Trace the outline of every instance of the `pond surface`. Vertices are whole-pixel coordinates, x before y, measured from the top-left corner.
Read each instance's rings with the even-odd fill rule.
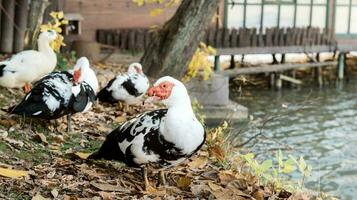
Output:
[[[313,168],[312,176],[308,180],[306,186],[317,191],[320,190],[339,197],[342,199],[357,199],[357,78],[339,87],[333,86],[321,88],[313,88],[306,86],[302,89],[286,89],[279,92],[268,89],[244,90],[241,95],[235,95],[234,99],[243,105],[249,107],[249,112],[255,119],[261,119],[283,113],[282,116],[267,123],[263,130],[263,134],[266,138],[260,137],[252,148],[253,152],[259,155],[260,158],[273,158],[277,149],[281,148],[284,153],[298,156],[302,155]],[[253,128],[248,128],[243,137],[248,138],[258,132]],[[245,125],[239,124],[237,128],[241,128]]]

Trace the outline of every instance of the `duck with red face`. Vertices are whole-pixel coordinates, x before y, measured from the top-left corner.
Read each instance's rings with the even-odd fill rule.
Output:
[[[12,107],[6,110],[10,113],[28,117],[47,119],[56,119],[65,115],[68,115],[68,132],[70,129],[70,115],[79,112],[86,112],[92,105],[95,100],[95,95],[98,88],[98,82],[94,72],[90,67],[88,59],[82,56],[77,62],[73,70],[61,72],[54,72],[44,77],[33,85],[34,87],[17,106]]]
[[[99,101],[113,104],[119,101],[123,102],[127,105],[137,104],[141,103],[143,99],[142,99],[146,92],[149,87],[149,81],[143,72],[141,63],[133,63],[129,65],[127,73],[118,75],[107,83],[107,85],[98,93],[98,97]]]
[[[130,166],[139,166],[144,168],[144,174],[145,186],[148,186],[148,181],[146,175],[146,164],[153,163],[162,168],[174,166],[180,163],[199,150],[205,140],[205,132],[203,126],[197,119],[192,109],[190,99],[184,84],[177,80],[168,76],[160,78],[146,94],[159,102],[167,106],[168,108],[151,111],[141,114],[130,120],[124,123],[109,134],[99,150],[91,155],[89,159],[100,159],[115,160],[123,162]]]

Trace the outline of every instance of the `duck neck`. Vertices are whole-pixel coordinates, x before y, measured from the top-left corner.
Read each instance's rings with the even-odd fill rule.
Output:
[[[38,48],[39,52],[40,52],[48,56],[48,57],[51,61],[52,62],[56,63],[56,55],[53,49],[51,48],[50,43],[48,40],[43,39],[39,38],[38,41]]]
[[[168,110],[169,114],[168,117],[172,117],[174,119],[178,117],[185,117],[194,115],[192,108],[190,99],[187,93],[186,95],[183,95],[179,98],[171,99],[170,103],[168,105]]]

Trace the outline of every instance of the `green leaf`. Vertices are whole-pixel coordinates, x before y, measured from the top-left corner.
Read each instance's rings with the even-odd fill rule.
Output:
[[[271,168],[273,164],[272,160],[266,160],[260,165],[260,169],[263,173],[264,172]]]
[[[293,161],[290,157],[289,159],[285,161],[283,171],[281,172],[288,174],[296,170],[296,168],[294,160]]]
[[[279,150],[277,154],[278,165],[281,167],[283,167],[283,155],[281,150]]]
[[[305,161],[303,157],[301,156],[300,155],[299,164],[299,168],[301,172],[304,172],[307,166]]]
[[[255,156],[255,154],[253,153],[250,153],[243,155],[243,158],[247,160],[252,160]]]

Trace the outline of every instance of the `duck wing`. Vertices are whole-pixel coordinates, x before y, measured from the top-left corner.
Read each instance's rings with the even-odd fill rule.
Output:
[[[10,113],[33,117],[48,119],[55,119],[67,114],[66,108],[66,104],[68,104],[71,93],[71,83],[72,75],[67,72],[53,72],[35,83],[33,88],[24,98],[21,102],[10,111]]]
[[[181,149],[175,147],[174,143],[166,140],[161,132],[160,127],[165,118],[168,109],[158,109],[160,110],[151,111],[140,115],[126,122],[110,133],[98,151],[92,154],[89,158],[92,159],[100,159],[115,160],[123,162],[130,166],[138,166],[147,163],[157,163],[161,165],[171,165],[170,161],[175,161],[181,158],[185,157],[185,155],[181,153]]]

